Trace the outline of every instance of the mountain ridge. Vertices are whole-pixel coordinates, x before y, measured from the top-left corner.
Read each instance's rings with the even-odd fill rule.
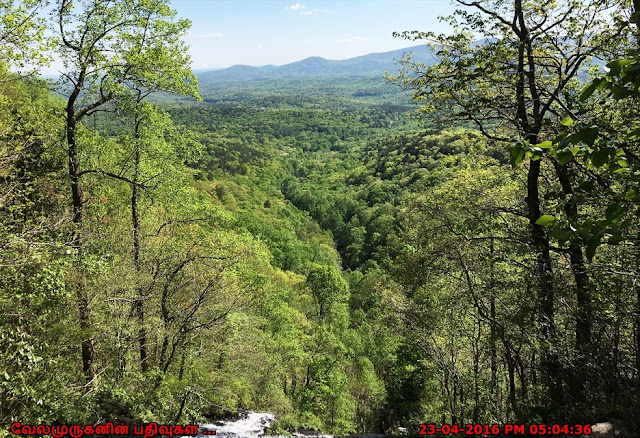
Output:
[[[278,66],[273,65],[253,66],[240,64],[222,69],[206,71],[198,73],[198,77],[201,82],[228,82],[259,81],[297,77],[329,75],[344,75],[356,77],[382,76],[386,71],[398,69],[397,60],[407,53],[412,52],[414,60],[429,64],[434,61],[434,57],[430,50],[424,45],[419,45],[391,51],[371,53],[343,60],[332,60],[317,56],[313,56],[297,61]]]

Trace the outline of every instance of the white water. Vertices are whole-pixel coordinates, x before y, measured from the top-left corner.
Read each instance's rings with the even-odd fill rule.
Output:
[[[216,431],[216,435],[207,435],[212,438],[215,436],[234,438],[254,438],[261,437],[264,433],[266,428],[270,427],[271,423],[275,418],[273,414],[267,413],[262,413],[248,412],[244,418],[234,421],[226,421],[221,424],[205,424],[200,426],[203,428]]]
[[[229,421],[213,424],[204,424],[199,426],[204,429],[216,431],[216,435],[204,435],[200,434],[199,437],[210,438],[220,437],[231,438],[257,438],[263,436],[266,429],[270,427],[272,422],[276,417],[270,413],[264,413],[248,412],[241,419],[234,421]],[[335,438],[329,435],[310,435],[294,433],[292,437],[307,438]],[[268,438],[289,438],[287,437],[278,437],[274,436]]]

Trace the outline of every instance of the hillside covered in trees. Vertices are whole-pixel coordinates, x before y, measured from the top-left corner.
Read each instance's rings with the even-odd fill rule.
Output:
[[[630,433],[640,433],[640,19],[638,1],[577,0],[542,3],[522,0],[457,1],[456,32],[446,36],[410,30],[397,36],[428,46],[430,56],[402,58],[394,71],[373,73],[363,59],[330,63],[337,69],[319,75],[301,68],[290,74],[192,72],[184,40],[190,22],[176,17],[169,0],[55,0],[47,7],[39,0],[0,2],[0,436],[11,436],[10,424],[190,423],[210,422],[245,410],[266,410],[278,416],[272,433],[291,433],[302,427],[327,434],[390,433],[420,424],[516,423],[585,424],[621,419]],[[56,82],[38,77],[37,68],[57,58],[65,70]],[[360,65],[358,75],[348,75],[348,65]]]

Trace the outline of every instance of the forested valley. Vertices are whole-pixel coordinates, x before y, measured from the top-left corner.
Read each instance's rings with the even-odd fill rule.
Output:
[[[55,0],[44,17],[38,0],[0,1],[0,436],[12,436],[10,424],[198,423],[209,422],[249,409],[275,413],[271,434],[291,434],[302,427],[327,434],[392,433],[421,424],[587,424],[620,420],[631,435],[640,434],[640,22],[639,1],[578,0],[541,2],[525,0],[456,1],[462,9],[449,19],[457,30],[448,36],[410,30],[398,35],[410,44],[426,43],[434,55],[431,63],[403,57],[394,71],[372,75],[341,74],[219,81],[192,73],[183,38],[190,22],[176,17],[169,0]],[[55,53],[66,69],[56,81],[43,79],[28,69],[50,62]]]

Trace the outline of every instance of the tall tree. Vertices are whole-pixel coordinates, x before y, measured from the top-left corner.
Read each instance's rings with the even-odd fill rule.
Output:
[[[578,78],[589,56],[603,56],[617,49],[612,44],[621,33],[621,26],[611,26],[610,15],[617,12],[615,1],[601,0],[563,2],[516,0],[467,1],[456,0],[462,8],[447,20],[460,30],[450,36],[415,31],[398,34],[412,40],[426,40],[440,62],[432,66],[411,62],[410,57],[404,60],[404,70],[396,80],[403,85],[414,90],[414,100],[422,104],[424,111],[450,123],[471,123],[491,140],[507,142],[515,136],[524,139],[522,145],[536,145],[526,152],[524,146],[513,148],[512,162],[521,162],[526,154],[531,158],[526,178],[526,194],[524,201],[530,226],[530,241],[536,253],[537,286],[542,342],[542,355],[550,400],[557,404],[562,402],[560,363],[552,345],[556,336],[554,279],[550,240],[543,226],[545,216],[541,202],[541,149],[551,145],[544,141],[554,134],[547,120],[562,117],[575,101]],[[577,350],[585,351],[590,341],[590,294],[582,247],[573,244],[569,251],[571,267],[574,274],[578,306],[576,330]],[[568,175],[562,164],[556,163],[557,176],[567,201],[564,210],[569,221],[576,213],[571,201],[572,189]],[[483,40],[473,42],[474,35],[481,35]]]
[[[145,302],[147,298],[141,279],[143,271],[143,256],[142,252],[144,235],[142,222],[145,218],[141,208],[144,193],[140,191],[152,182],[156,193],[161,185],[185,184],[185,181],[178,181],[174,176],[186,173],[186,161],[194,156],[192,136],[187,132],[176,129],[173,125],[169,115],[160,111],[145,100],[150,91],[137,88],[134,100],[127,105],[133,124],[132,130],[121,137],[124,148],[124,157],[118,166],[130,181],[131,195],[131,226],[133,233],[132,249],[134,266],[137,275],[136,286],[135,310],[138,320],[138,338],[141,368],[143,372],[148,369],[145,321]],[[148,200],[154,196],[146,196]]]
[[[576,182],[589,189],[583,191],[583,197],[594,207],[573,224],[574,230],[560,229],[569,239],[587,241],[587,258],[593,260],[599,246],[609,247],[597,261],[599,265],[613,271],[613,266],[622,265],[630,281],[626,283],[623,278],[617,281],[630,289],[635,307],[627,312],[633,315],[634,374],[637,378],[640,374],[640,294],[637,268],[640,257],[640,242],[638,228],[638,218],[640,153],[638,149],[640,131],[638,107],[640,79],[640,60],[638,56],[640,21],[640,2],[634,1],[627,20],[621,20],[622,25],[628,26],[629,49],[623,57],[607,62],[607,75],[599,75],[587,84],[580,95],[580,99],[587,102],[595,92],[599,103],[591,105],[589,113],[578,114],[576,120],[569,116],[562,122],[563,130],[547,153],[572,164],[586,166],[590,171],[582,174]],[[617,371],[627,359],[615,351],[613,363],[613,379],[615,385],[624,380]],[[627,246],[631,251],[611,250],[619,246]],[[609,254],[615,254],[617,258],[609,259]],[[620,299],[628,299],[625,293]]]
[[[112,103],[130,93],[128,85],[137,84],[151,90],[181,91],[191,89],[196,83],[195,77],[188,69],[189,61],[184,45],[180,39],[184,35],[190,24],[188,20],[177,20],[168,0],[84,0],[76,2],[69,0],[58,0],[54,13],[59,41],[59,54],[65,66],[61,81],[66,97],[64,120],[74,227],[72,245],[75,252],[78,277],[76,287],[80,326],[82,330],[82,364],[87,380],[91,381],[95,376],[93,339],[91,335],[90,301],[87,291],[83,261],[83,206],[85,202],[81,182],[84,175],[98,173],[133,184],[132,180],[121,174],[94,168],[87,168],[87,157],[90,153],[79,134],[79,127],[82,120],[90,115],[113,108]]]
[[[132,41],[133,45],[139,47],[139,51],[132,54],[131,64],[141,62],[145,67],[129,77],[125,84],[130,92],[119,102],[121,107],[127,108],[133,119],[133,135],[130,144],[132,149],[119,168],[124,169],[132,168],[129,177],[132,194],[131,199],[131,208],[133,235],[133,247],[134,265],[137,273],[141,273],[140,242],[139,192],[145,183],[160,176],[167,169],[157,169],[158,173],[144,177],[141,163],[147,153],[152,154],[146,161],[155,162],[156,168],[163,167],[159,161],[172,162],[172,155],[184,162],[188,157],[184,150],[179,150],[189,136],[184,132],[182,140],[174,136],[170,142],[163,141],[165,136],[173,127],[169,116],[161,113],[145,101],[151,94],[161,91],[190,96],[200,100],[197,81],[190,70],[190,62],[179,36],[186,28],[176,28],[175,24],[163,21],[147,22],[143,33],[137,41]],[[139,346],[141,367],[144,372],[148,369],[144,311],[144,298],[141,285],[138,286],[135,306],[139,324]],[[173,35],[173,40],[163,39],[155,39],[155,35]]]

